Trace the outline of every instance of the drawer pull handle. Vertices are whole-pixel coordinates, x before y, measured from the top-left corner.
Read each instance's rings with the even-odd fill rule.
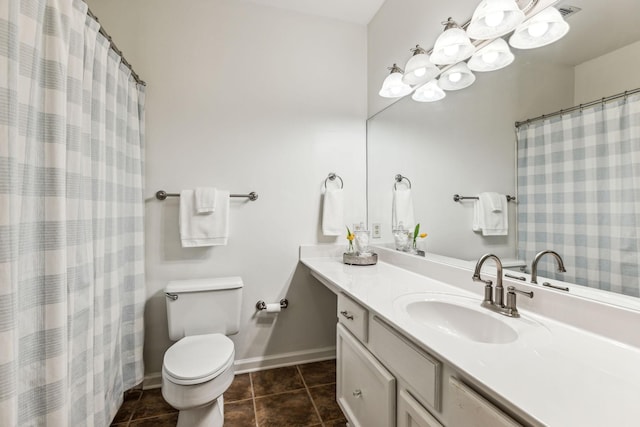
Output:
[[[355,317],[347,312],[349,311],[343,310],[345,311],[340,311],[341,316],[342,315],[349,320],[353,320],[354,318]]]
[[[353,396],[358,398],[362,396],[362,391],[359,389],[355,389],[357,390],[353,391]]]

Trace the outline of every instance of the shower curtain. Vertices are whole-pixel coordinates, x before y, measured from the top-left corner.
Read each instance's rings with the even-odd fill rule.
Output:
[[[141,382],[143,374],[142,358],[144,289],[143,174],[144,87],[138,86],[107,40],[98,33],[99,25],[87,15],[87,5],[81,0],[4,0],[0,5],[0,426],[108,426],[122,401],[123,391]]]
[[[532,260],[537,251],[552,249],[561,254],[567,268],[567,273],[557,273],[552,257],[540,263],[539,275],[634,296],[640,295],[640,95],[636,94],[603,104],[522,126],[518,130],[518,256],[522,259]]]

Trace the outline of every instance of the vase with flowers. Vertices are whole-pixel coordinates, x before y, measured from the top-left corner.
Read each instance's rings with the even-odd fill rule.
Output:
[[[353,243],[355,236],[351,231],[347,225],[346,230],[347,228],[347,233],[346,238],[348,242],[347,254],[354,254],[355,252],[354,248]]]
[[[427,236],[427,233],[420,233],[420,223],[417,223],[414,229],[412,243],[412,248],[411,252],[418,255],[425,256],[425,251],[421,244]],[[420,240],[417,239],[420,238]]]

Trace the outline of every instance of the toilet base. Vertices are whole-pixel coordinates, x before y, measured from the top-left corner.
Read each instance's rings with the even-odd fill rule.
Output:
[[[178,421],[176,427],[222,427],[224,422],[223,408],[224,408],[223,396],[221,396],[212,403],[212,404],[197,408],[179,411]]]

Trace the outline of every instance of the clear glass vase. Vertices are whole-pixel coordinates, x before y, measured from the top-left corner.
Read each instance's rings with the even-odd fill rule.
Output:
[[[357,254],[366,256],[371,254],[371,250],[369,245],[370,239],[370,232],[367,230],[359,230],[355,232],[355,248]]]

